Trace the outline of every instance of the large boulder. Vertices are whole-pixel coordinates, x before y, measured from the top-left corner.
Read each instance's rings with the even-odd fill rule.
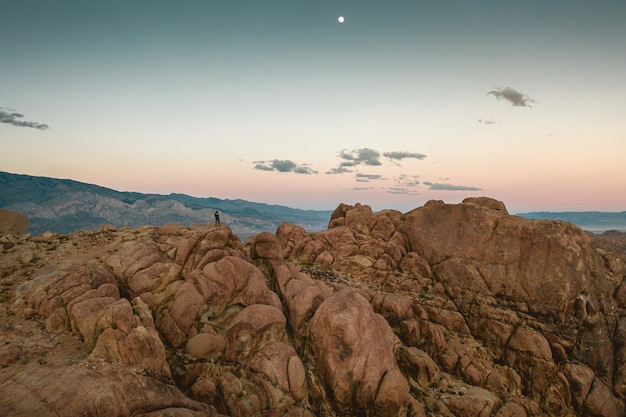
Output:
[[[332,395],[331,399],[342,412],[358,412],[376,416],[398,416],[406,414],[409,401],[408,384],[396,364],[394,354],[395,338],[393,332],[383,317],[375,313],[368,301],[357,292],[347,289],[337,293],[322,303],[311,320],[310,336],[317,366],[323,381]]]
[[[475,295],[489,295],[510,300],[518,305],[520,309],[549,318],[558,323],[565,323],[574,313],[576,298],[585,293],[595,302],[608,290],[603,263],[587,234],[573,224],[563,222],[534,220],[508,215],[502,205],[492,199],[483,199],[454,204],[432,201],[406,214],[401,229],[405,234],[411,248],[426,260],[434,267],[438,278],[460,304],[467,307]],[[563,277],[567,277],[568,285],[563,285]]]

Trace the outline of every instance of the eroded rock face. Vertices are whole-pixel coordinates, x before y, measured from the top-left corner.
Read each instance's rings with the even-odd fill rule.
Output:
[[[87,366],[79,364],[68,366],[31,366],[27,371],[18,373],[0,384],[0,406],[4,415],[19,416],[68,416],[91,415],[126,416],[179,415],[202,417],[215,417],[220,416],[215,407],[190,399],[174,387],[160,383],[149,377],[134,374],[114,365],[103,363]],[[36,401],[32,396],[36,392]]]
[[[375,213],[367,205],[340,205],[332,214],[327,231],[310,234],[298,226],[282,223],[275,234],[261,233],[242,244],[228,227],[212,225],[145,227],[133,230],[104,227],[98,232],[13,238],[0,257],[3,326],[0,332],[0,408],[10,415],[67,415],[312,416],[560,416],[623,416],[626,390],[625,254],[596,250],[589,236],[570,224],[522,219],[508,214],[502,202],[482,197],[454,204],[433,201],[408,213],[387,210]],[[92,386],[91,395],[74,395]]]
[[[393,416],[406,415],[408,403],[408,383],[397,368],[394,353],[395,338],[391,328],[382,316],[375,313],[367,300],[353,290],[345,289],[324,301],[317,310],[311,321],[310,336],[317,366],[323,380],[332,393],[332,399],[343,412],[365,413],[380,416]]]
[[[369,297],[373,306],[384,315],[404,343],[424,349],[443,369],[479,386],[503,394],[524,393],[550,416],[571,408],[570,381],[559,377],[564,362],[581,361],[593,369],[594,375],[612,389],[612,394],[623,398],[624,364],[624,343],[615,331],[624,275],[620,257],[596,250],[589,236],[573,225],[561,222],[529,220],[509,215],[503,202],[482,197],[469,199],[458,205],[434,201],[403,215],[393,212],[372,213],[367,207],[340,205],[331,216],[329,230],[300,237],[301,245],[284,238],[280,244],[292,247],[286,258],[313,263],[312,273],[328,266],[341,273],[326,279],[327,283],[340,288],[347,279],[354,285],[392,287],[401,292],[420,291],[409,311],[401,301],[382,303],[381,295]],[[476,347],[463,341],[468,335],[486,346],[488,350]],[[324,263],[317,260],[321,253],[326,254]],[[615,290],[617,302],[611,297]],[[506,364],[504,368],[493,361]]]
[[[602,261],[587,234],[572,224],[562,222],[530,220],[507,215],[505,209],[491,209],[489,204],[478,205],[474,202],[452,205],[435,202],[431,202],[406,214],[403,229],[411,247],[437,269],[437,276],[444,281],[444,286],[472,293],[504,298],[520,304],[520,308],[537,315],[547,316],[563,324],[574,314],[575,300],[580,294],[587,294],[596,304],[601,294],[606,294],[608,289]],[[456,296],[462,304],[467,297]],[[568,281],[568,285],[562,286],[564,276]]]

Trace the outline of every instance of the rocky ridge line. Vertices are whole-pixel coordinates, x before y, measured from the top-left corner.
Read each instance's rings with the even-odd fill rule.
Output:
[[[81,232],[71,235],[5,236],[1,262],[0,407],[10,415],[215,416],[529,416],[623,416],[626,391],[626,260],[622,254],[596,248],[590,236],[570,223],[524,219],[509,215],[501,202],[486,198],[471,198],[458,205],[432,201],[406,214],[390,210],[374,213],[367,205],[340,205],[332,214],[327,231],[313,233],[284,222],[274,234],[263,232],[242,243],[228,227],[212,225],[144,227],[132,230],[103,226],[100,232]]]

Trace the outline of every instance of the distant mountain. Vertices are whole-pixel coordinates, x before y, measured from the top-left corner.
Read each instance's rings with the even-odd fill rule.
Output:
[[[517,216],[533,219],[548,219],[565,221],[573,223],[585,230],[597,233],[612,230],[618,230],[622,231],[626,230],[626,211],[620,212],[603,212],[591,211],[589,212],[539,212],[519,213]]]
[[[214,222],[214,212],[219,209],[222,222],[227,225],[242,238],[264,231],[274,232],[280,223],[284,221],[304,227],[308,232],[326,230],[332,211],[303,210],[242,200],[224,200],[216,198],[197,198],[182,194],[159,195],[117,191],[112,189],[66,179],[57,179],[0,172],[0,208],[19,212],[27,216],[31,222],[28,232],[35,234],[51,231],[58,233],[69,233],[79,230],[98,230],[102,224],[112,224],[118,227],[127,226],[133,228],[145,225],[160,225],[168,223],[180,223],[185,225]]]

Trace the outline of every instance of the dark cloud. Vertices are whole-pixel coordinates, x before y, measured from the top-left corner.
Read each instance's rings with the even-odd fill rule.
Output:
[[[278,160],[276,159],[271,161],[255,161],[255,165],[254,169],[258,170],[267,171],[290,172],[301,174],[317,174],[318,172],[309,168],[306,164],[298,166],[297,164],[292,161],[288,160]]]
[[[372,180],[379,180],[383,179],[381,175],[373,174],[367,174],[357,173],[355,177],[356,177],[357,182],[368,182]]]
[[[346,166],[355,166],[361,164],[371,166],[375,166],[382,165],[380,161],[380,152],[372,149],[366,148],[359,149],[350,151],[343,149],[339,154],[340,157],[345,160],[352,165],[343,165]],[[347,163],[344,162],[342,165]]]
[[[0,108],[0,123],[5,123],[20,127],[27,127],[42,130],[48,129],[50,127],[46,124],[38,123],[34,122],[19,120],[17,120],[25,116],[22,114],[18,113],[13,109],[4,108]]]
[[[488,92],[487,95],[491,95],[495,96],[499,100],[503,99],[510,102],[512,106],[517,107],[532,107],[530,103],[536,103],[536,101],[530,98],[526,95],[510,87],[502,87]]]
[[[390,159],[395,160],[401,160],[406,158],[410,158],[422,160],[422,159],[426,158],[426,155],[420,153],[406,152],[384,152],[383,155],[384,156]]]
[[[455,191],[477,191],[482,190],[481,188],[469,186],[461,186],[443,183],[424,182],[423,184],[429,186],[429,190]]]

